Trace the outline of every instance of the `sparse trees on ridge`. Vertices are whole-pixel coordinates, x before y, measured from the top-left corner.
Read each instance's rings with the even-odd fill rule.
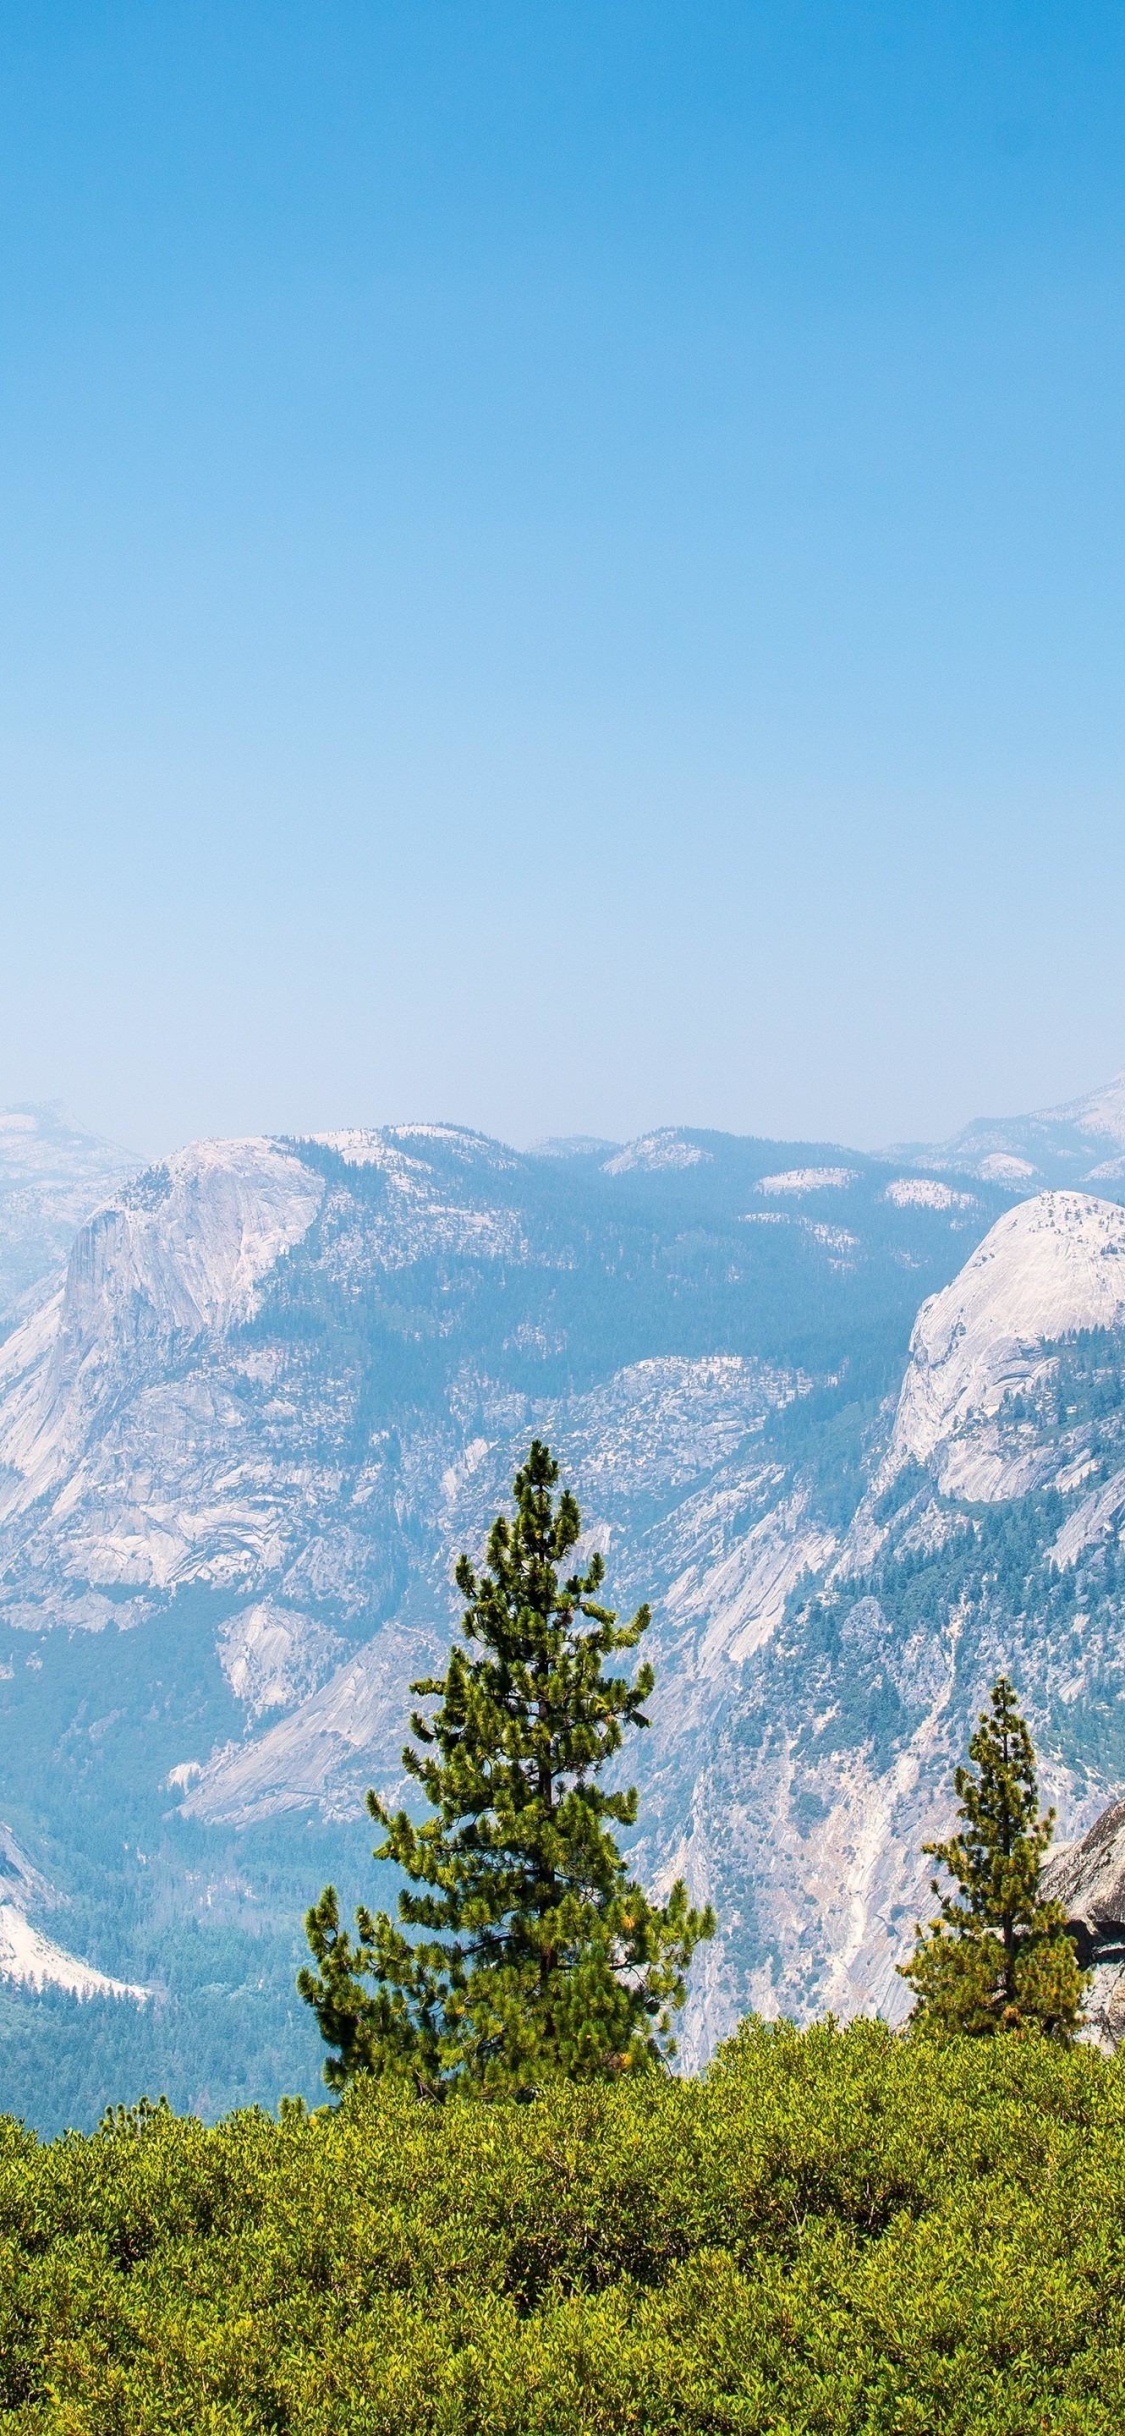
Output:
[[[636,1646],[650,1622],[645,1606],[624,1626],[597,1599],[605,1568],[599,1554],[563,1579],[559,1572],[580,1541],[580,1509],[568,1490],[553,1500],[559,1465],[537,1440],[514,1482],[515,1515],[493,1523],[483,1573],[462,1555],[455,1579],[468,1604],[445,1674],[411,1686],[439,1703],[431,1714],[414,1713],[404,1762],[432,1806],[422,1823],[368,1795],[368,1808],[385,1832],[374,1857],[396,1862],[410,1883],[399,1896],[399,1921],[358,1908],[354,1938],[341,1926],[335,1889],[327,1887],[305,1923],[315,1966],[297,1981],[331,2050],[324,2078],[336,2090],[360,2074],[404,2076],[435,2097],[456,2086],[517,2095],[559,2079],[606,2080],[673,2056],[672,2017],[685,1998],[687,1968],[696,1945],[714,1933],[714,1915],[691,1907],[682,1881],[659,1906],[628,1876],[612,1831],[637,1819],[636,1790],[605,1792],[597,1779],[631,1727],[642,1728],[654,1671],[643,1664],[633,1679],[605,1672],[605,1660]]]
[[[1068,2042],[1080,2025],[1085,1980],[1060,1907],[1041,1898],[1039,1884],[1043,1856],[1051,1838],[1055,1812],[1040,1817],[1033,1745],[1010,1682],[1001,1675],[969,1745],[969,1766],[957,1768],[954,1781],[962,1826],[950,1839],[923,1848],[945,1867],[955,1884],[926,1932],[918,1930],[914,1955],[900,1970],[916,1996],[912,2025],[939,2033],[984,2036],[1031,2029]]]

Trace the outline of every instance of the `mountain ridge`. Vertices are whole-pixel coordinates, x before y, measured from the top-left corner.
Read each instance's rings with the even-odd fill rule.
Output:
[[[652,1598],[653,1726],[632,1757],[643,1795],[634,1862],[655,1886],[679,1870],[721,1910],[722,1934],[696,1974],[684,2026],[684,2060],[699,2063],[741,2011],[902,2010],[895,1968],[929,1885],[919,1846],[948,1821],[948,1782],[991,1670],[1016,1666],[1066,1831],[1079,1834],[1125,1767],[1117,1709],[1119,1613],[1125,1611],[1122,1210],[1115,1198],[1061,1189],[1036,1195],[819,1144],[783,1144],[668,1128],[603,1157],[523,1154],[459,1127],[400,1127],[191,1147],[127,1180],[75,1238],[65,1279],[0,1346],[0,1807],[43,1880],[66,1887],[75,1948],[109,1981],[156,1993],[114,2037],[184,2103],[268,2093],[271,2072],[312,2091],[316,2060],[290,1996],[302,1907],[322,1875],[360,1887],[367,1783],[398,1799],[409,1681],[438,1665],[457,1621],[450,1571],[460,1546],[476,1551],[534,1429],[558,1452],[621,1608]],[[0,2026],[0,2090],[19,2067]],[[223,2027],[233,2005],[243,2028],[236,2057]]]
[[[909,1145],[910,1160],[917,1165],[965,1173],[982,1180],[1037,1188],[1044,1184],[1121,1183],[1125,1176],[1125,1068],[1105,1084],[1066,1103],[1013,1118],[979,1118],[941,1145]]]

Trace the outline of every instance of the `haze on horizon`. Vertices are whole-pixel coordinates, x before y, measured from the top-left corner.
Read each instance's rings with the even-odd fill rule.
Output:
[[[771,5],[409,0],[34,8],[18,0],[6,14],[0,87],[3,945],[0,969],[0,1103],[61,1097],[83,1123],[147,1152],[196,1136],[450,1117],[514,1141],[587,1131],[622,1140],[662,1122],[873,1145],[1074,1097],[1125,1059],[1121,679],[1125,21],[1116,7]]]

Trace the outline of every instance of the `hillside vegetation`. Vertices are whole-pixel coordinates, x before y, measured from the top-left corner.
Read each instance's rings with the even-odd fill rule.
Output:
[[[453,2098],[442,2107],[361,2078],[332,2112],[237,2113],[212,2129],[159,2108],[117,2113],[94,2135],[44,2144],[9,2120],[0,2142],[0,2426],[72,2436],[232,2436],[235,2430],[314,2436],[562,2436],[621,2432],[942,2436],[1107,2436],[1125,2423],[1125,2074],[1116,2063],[1033,2036],[937,2044],[867,2022],[805,2031],[747,2024],[699,2082],[652,2070],[614,2086],[560,2088],[528,2104]]]

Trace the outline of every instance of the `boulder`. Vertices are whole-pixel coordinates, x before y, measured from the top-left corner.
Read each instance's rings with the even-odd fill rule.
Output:
[[[1043,1894],[1063,1907],[1083,1965],[1092,1968],[1094,1974],[1086,2006],[1088,2038],[1105,2052],[1113,2052],[1125,2042],[1125,1798],[1119,1798],[1101,1814],[1082,1840],[1057,1848],[1044,1868],[1041,1884]]]

